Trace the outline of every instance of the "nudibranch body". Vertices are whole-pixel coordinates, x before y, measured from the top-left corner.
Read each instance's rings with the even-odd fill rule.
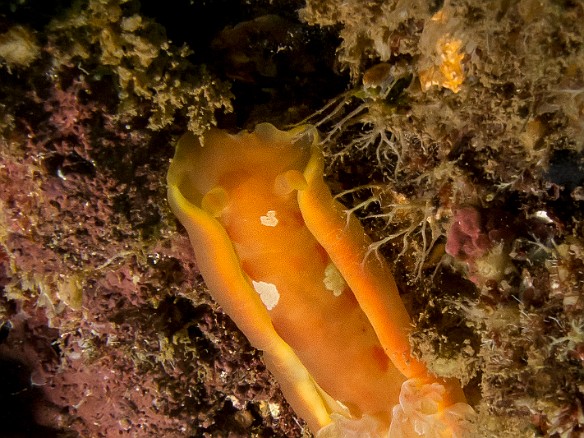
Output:
[[[334,200],[322,177],[323,161],[315,128],[304,126],[284,133],[269,124],[259,124],[253,133],[230,134],[214,129],[206,133],[204,147],[193,134],[186,133],[180,140],[168,174],[169,201],[174,212],[188,231],[199,268],[213,296],[256,348],[263,350],[267,366],[279,381],[285,396],[292,406],[314,431],[321,431],[322,436],[344,436],[342,423],[366,420],[360,426],[373,436],[387,434],[391,428],[396,436],[411,427],[421,430],[405,412],[412,407],[403,408],[404,389],[435,388],[432,414],[444,424],[445,436],[453,436],[451,424],[442,422],[445,412],[455,412],[455,417],[463,420],[469,412],[458,383],[439,381],[430,375],[423,364],[411,356],[408,340],[409,319],[388,266],[379,257],[365,257],[370,243],[358,220],[351,216],[347,218],[341,205]]]

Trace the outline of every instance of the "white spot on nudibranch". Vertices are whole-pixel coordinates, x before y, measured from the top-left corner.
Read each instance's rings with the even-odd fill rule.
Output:
[[[265,216],[261,216],[260,219],[261,224],[265,226],[275,227],[278,223],[278,219],[276,217],[276,211],[274,210],[268,210]]]
[[[252,283],[255,290],[260,296],[260,298],[268,310],[272,310],[278,303],[280,296],[279,292],[276,286],[273,284],[261,281],[257,282],[252,280]]]
[[[334,296],[337,297],[341,295],[346,286],[346,282],[334,264],[331,261],[326,267],[324,271],[324,277],[323,282],[327,290],[332,291]]]

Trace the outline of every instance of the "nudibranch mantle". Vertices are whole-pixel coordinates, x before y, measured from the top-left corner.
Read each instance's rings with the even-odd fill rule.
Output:
[[[408,338],[410,320],[386,262],[378,257],[366,257],[370,241],[357,218],[346,216],[344,207],[334,200],[323,179],[323,161],[316,128],[305,126],[282,132],[268,123],[257,125],[255,132],[232,135],[217,129],[206,132],[203,146],[194,135],[187,133],[180,139],[168,173],[168,195],[171,208],[188,232],[199,268],[212,295],[247,337],[253,346],[263,351],[266,364],[281,385],[284,395],[295,410],[319,436],[335,437],[348,436],[349,430],[365,427],[370,436],[408,436],[410,429],[420,430],[420,419],[442,425],[447,432],[455,429],[443,418],[459,418],[463,424],[470,411],[457,382],[439,380],[430,375],[423,363],[411,356]],[[434,387],[432,402],[436,408],[431,417],[421,414],[404,401],[405,387],[417,394]]]

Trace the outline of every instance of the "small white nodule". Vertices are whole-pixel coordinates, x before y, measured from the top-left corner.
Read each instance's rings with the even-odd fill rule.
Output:
[[[326,289],[332,291],[334,296],[339,297],[347,285],[344,279],[341,274],[333,263],[331,261],[326,267],[324,271],[324,277],[323,282]]]
[[[265,216],[261,216],[260,219],[261,224],[265,226],[275,227],[278,223],[278,219],[276,217],[276,211],[274,210],[268,210]]]
[[[255,290],[260,296],[260,298],[268,310],[272,310],[278,303],[280,296],[279,292],[276,286],[273,284],[261,281],[257,282],[252,280],[252,283]]]

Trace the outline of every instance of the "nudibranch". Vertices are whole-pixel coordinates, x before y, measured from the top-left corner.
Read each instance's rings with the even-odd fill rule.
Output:
[[[367,256],[370,241],[360,222],[333,198],[323,179],[324,162],[315,128],[307,125],[282,132],[270,124],[258,124],[254,132],[233,135],[214,128],[206,133],[203,144],[190,132],[179,140],[168,174],[168,195],[171,208],[189,234],[199,269],[212,295],[257,349],[262,350],[268,368],[280,383],[285,397],[312,430],[322,437],[365,436],[415,437],[419,436],[462,437],[472,408],[466,403],[458,382],[442,380],[431,375],[424,364],[411,355],[408,337],[410,318],[401,300],[389,266],[381,257]]]

